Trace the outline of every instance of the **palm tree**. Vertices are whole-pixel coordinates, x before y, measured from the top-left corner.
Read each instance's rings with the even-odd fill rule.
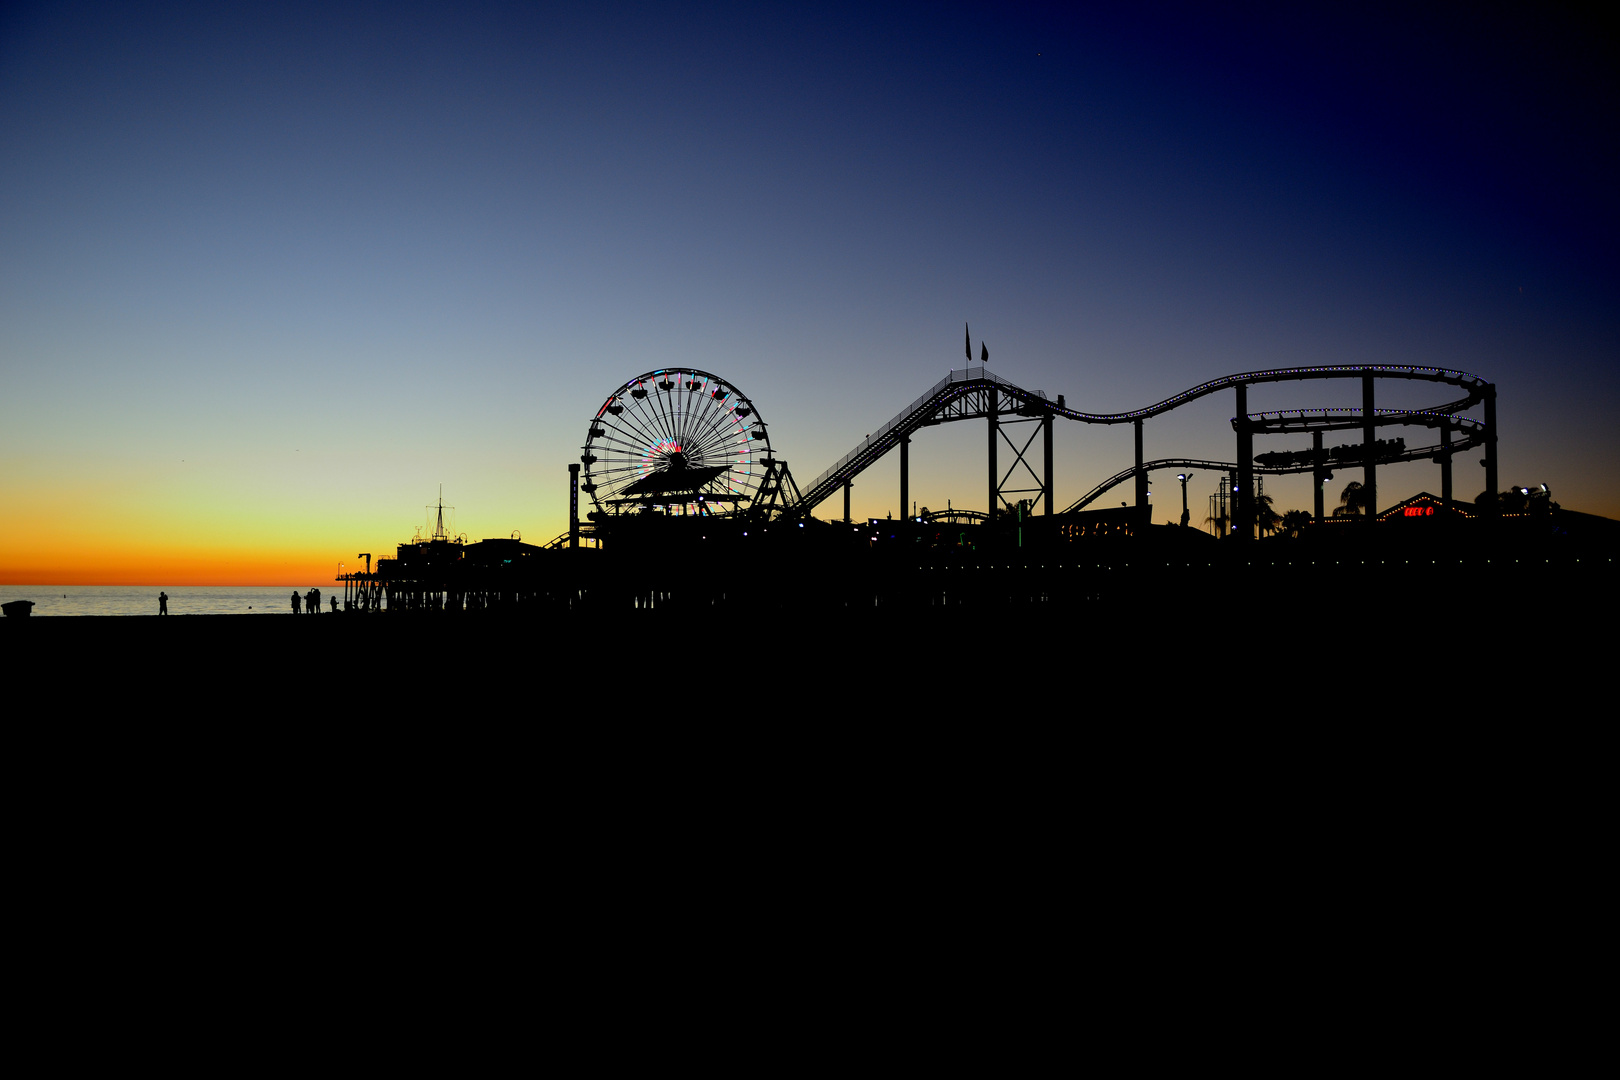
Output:
[[[1351,481],[1342,492],[1340,505],[1334,509],[1332,517],[1350,516],[1356,516],[1360,514],[1365,501],[1362,492],[1362,484],[1357,481]]]
[[[1296,509],[1285,512],[1280,519],[1280,530],[1284,535],[1296,538],[1302,535],[1303,529],[1314,521],[1314,517],[1310,511]]]
[[[1254,524],[1261,535],[1269,535],[1275,530],[1281,519],[1272,507],[1273,498],[1262,494],[1256,496],[1254,500]]]

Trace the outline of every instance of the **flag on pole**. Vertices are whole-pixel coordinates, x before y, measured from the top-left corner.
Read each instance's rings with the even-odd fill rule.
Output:
[[[988,354],[987,345],[981,342],[981,363],[988,363]]]
[[[972,357],[971,352],[971,337],[968,328],[968,324],[965,323],[965,352],[968,364],[971,364]]]

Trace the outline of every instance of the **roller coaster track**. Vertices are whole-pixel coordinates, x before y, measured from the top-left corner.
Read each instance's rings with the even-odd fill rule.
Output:
[[[1428,381],[1460,386],[1469,392],[1464,399],[1422,411],[1450,413],[1463,410],[1481,401],[1488,383],[1484,379],[1464,371],[1434,367],[1387,365],[1336,365],[1332,366],[1271,369],[1230,375],[1201,384],[1146,408],[1122,413],[1094,414],[1065,409],[1054,413],[1081,422],[1108,424],[1129,422],[1159,415],[1204,396],[1237,386],[1271,382],[1360,377],[1369,373],[1377,377]]]
[[[1378,423],[1425,424],[1429,426],[1448,426],[1464,435],[1462,441],[1412,448],[1378,457],[1379,465],[1438,458],[1441,454],[1458,452],[1482,444],[1485,436],[1485,425],[1468,418],[1459,418],[1440,410],[1404,410],[1377,409]],[[1249,415],[1259,431],[1360,429],[1362,425],[1360,410],[1340,409],[1311,409],[1307,410],[1286,410],[1281,418],[1277,412]],[[1142,471],[1148,473],[1167,470],[1233,472],[1239,469],[1238,463],[1182,458],[1165,458],[1143,463]],[[1134,478],[1138,470],[1133,466],[1102,482],[1062,512],[1077,513],[1118,485]],[[1257,460],[1253,466],[1254,472],[1273,475],[1312,472],[1316,466],[1314,462],[1288,465],[1266,465]],[[1360,459],[1352,461],[1329,459],[1323,463],[1329,468],[1350,467],[1362,464]],[[1355,417],[1327,415],[1295,415],[1300,414],[1349,414],[1353,412]]]
[[[1200,459],[1166,458],[1144,463],[1143,469],[1148,472],[1175,469],[1186,471],[1206,471],[1224,473],[1238,469],[1235,463]],[[1134,466],[1104,481],[1062,512],[1073,513],[1080,511],[1113,488],[1135,477],[1137,471]],[[1256,471],[1272,471],[1256,466]]]
[[[1239,467],[1237,463],[1185,458],[1165,458],[1143,463],[1142,471],[1148,473],[1172,470],[1226,473],[1236,472]],[[1083,509],[1113,488],[1134,478],[1138,470],[1133,466],[1105,480],[1062,512],[1075,513]],[[1380,465],[1408,461],[1429,459],[1448,451],[1453,452],[1474,444],[1465,442],[1452,444],[1448,447],[1438,445],[1407,450],[1377,459]],[[1282,474],[1312,472],[1315,465],[1266,466],[1257,463],[1253,466],[1255,473],[1270,474]],[[1329,467],[1339,467],[1362,464],[1359,460],[1351,463],[1328,462]]]
[[[1090,413],[1065,407],[1049,399],[1044,391],[1029,391],[980,367],[955,370],[845,455],[807,487],[795,512],[804,515],[925,425],[988,416],[986,405],[994,393],[998,414],[1028,418],[1050,415],[1089,424],[1131,423],[1163,414],[1200,398],[1228,389],[1260,383],[1373,376],[1450,384],[1466,390],[1465,397],[1423,410],[1375,410],[1375,424],[1419,424],[1450,427],[1466,435],[1463,443],[1409,451],[1390,460],[1412,460],[1475,445],[1489,437],[1479,422],[1454,416],[1485,399],[1489,383],[1466,371],[1436,367],[1393,365],[1336,365],[1259,370],[1231,375],[1205,382],[1148,407],[1119,413]],[[1264,412],[1246,416],[1254,432],[1319,429],[1331,430],[1361,427],[1365,422],[1359,409],[1326,408]],[[1138,470],[1134,467],[1098,487],[1068,510],[1078,509]],[[1174,458],[1152,463],[1152,468],[1201,467],[1198,463]],[[1205,468],[1236,469],[1230,463],[1203,463]],[[1303,469],[1270,469],[1255,465],[1259,472],[1310,471]]]
[[[1247,414],[1253,431],[1260,432],[1279,432],[1297,430],[1334,430],[1359,429],[1364,425],[1360,408],[1338,407],[1274,411]],[[1460,431],[1483,431],[1483,425],[1478,421],[1454,415],[1472,403],[1464,401],[1422,410],[1374,409],[1375,424],[1404,423],[1437,427],[1444,426]]]
[[[979,367],[955,370],[825,471],[805,489],[797,511],[807,513],[920,428],[940,421],[953,405],[964,402],[971,396],[991,390],[1005,393],[1019,400],[1035,415],[1055,410],[1042,391],[1028,391]],[[968,410],[951,419],[965,419],[985,414]]]

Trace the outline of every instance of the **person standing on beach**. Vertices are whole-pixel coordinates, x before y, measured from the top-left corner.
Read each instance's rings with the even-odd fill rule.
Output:
[[[338,599],[335,594],[330,599],[331,609],[332,613],[338,613],[339,609]]]
[[[295,590],[291,595],[291,601],[292,613],[296,615],[300,613],[300,596]]]
[[[168,597],[165,592],[160,591],[159,599],[160,609],[159,615],[168,615],[167,606]]]

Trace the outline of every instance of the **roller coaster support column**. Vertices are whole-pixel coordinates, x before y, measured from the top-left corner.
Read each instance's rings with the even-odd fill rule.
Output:
[[[579,491],[579,480],[580,464],[573,463],[568,466],[570,475],[569,488],[570,493],[569,526],[569,549],[578,549],[580,532],[578,499]]]
[[[1316,523],[1321,524],[1324,518],[1324,483],[1325,461],[1322,431],[1313,431],[1314,514]]]
[[[1253,433],[1249,423],[1247,409],[1247,385],[1240,382],[1236,385],[1237,413],[1235,422],[1237,427],[1238,490],[1233,509],[1233,536],[1241,540],[1252,540],[1253,502],[1252,489],[1254,481],[1253,460]]]
[[[1376,459],[1377,455],[1374,398],[1374,375],[1370,372],[1364,372],[1362,377],[1363,417],[1364,475],[1362,494],[1365,520],[1370,527],[1375,520],[1377,502],[1376,491]]]
[[[1148,503],[1148,478],[1143,468],[1144,457],[1143,448],[1143,419],[1137,418],[1134,422],[1135,470],[1135,505],[1140,515]]]
[[[1045,515],[1050,516],[1054,515],[1053,448],[1053,414],[1048,413],[1043,417],[1045,497],[1046,506]]]
[[[852,482],[846,479],[843,484],[844,504],[844,514],[843,519],[845,524],[851,524],[851,496]]]
[[[1486,455],[1483,461],[1486,472],[1486,492],[1491,498],[1487,500],[1487,513],[1496,516],[1498,512],[1498,505],[1495,497],[1499,492],[1497,449],[1496,392],[1494,384],[1488,384],[1485,389],[1484,400],[1485,425],[1487,429],[1485,447]]]
[[[988,514],[987,521],[993,522],[999,508],[999,480],[997,460],[999,389],[991,383],[984,391],[987,397],[988,463]]]
[[[1443,504],[1449,505],[1453,500],[1452,453],[1450,448],[1451,438],[1451,431],[1447,423],[1442,423],[1440,431],[1442,451],[1438,458],[1441,465],[1441,482],[1442,492],[1441,496]]]
[[[909,450],[910,438],[907,436],[902,438],[900,445],[900,519],[908,522],[911,518],[909,495]]]

